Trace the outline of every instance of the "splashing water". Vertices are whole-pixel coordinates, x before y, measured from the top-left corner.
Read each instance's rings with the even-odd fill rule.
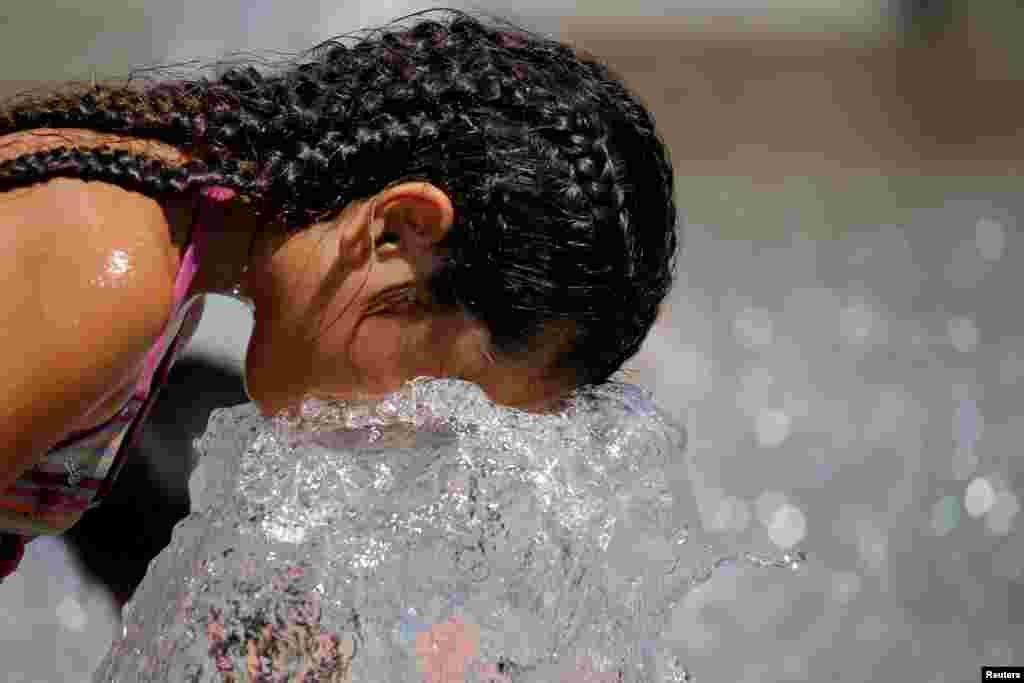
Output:
[[[698,539],[688,523],[697,517],[695,502],[677,492],[689,486],[669,482],[683,461],[685,437],[641,389],[612,383],[576,393],[557,414],[536,415],[494,405],[477,386],[460,381],[418,379],[380,402],[328,402],[310,398],[296,410],[265,419],[254,403],[215,411],[196,446],[203,457],[191,479],[192,513],[176,527],[170,544],[155,560],[123,615],[124,628],[94,676],[94,682],[371,682],[674,682],[695,680],[662,632],[685,593],[727,565],[796,568],[807,558],[797,550],[776,558],[746,553],[723,555]]]

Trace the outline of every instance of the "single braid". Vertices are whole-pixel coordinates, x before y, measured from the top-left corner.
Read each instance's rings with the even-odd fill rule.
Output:
[[[209,135],[208,118],[211,112],[223,116],[224,128],[234,124],[245,131],[251,130],[253,118],[229,113],[238,100],[227,87],[201,79],[197,81],[165,81],[141,88],[136,85],[115,84],[91,85],[72,83],[56,94],[31,91],[11,99],[0,110],[0,135],[39,128],[80,128],[152,140],[176,146],[197,159],[185,166],[173,166],[154,158],[111,149],[105,146],[93,149],[64,147],[27,154],[0,164],[0,192],[43,181],[53,177],[69,177],[113,183],[155,198],[168,194],[185,192],[196,186],[222,186],[248,196],[260,196],[255,161],[220,143],[219,135]]]
[[[86,181],[100,181],[118,185],[151,197],[158,197],[185,192],[192,186],[218,186],[242,192],[256,184],[252,174],[238,171],[238,161],[228,160],[220,164],[219,172],[211,172],[205,163],[197,160],[182,166],[174,166],[156,158],[104,147],[93,149],[59,147],[53,149],[21,155],[14,159],[0,163],[0,192],[58,177],[77,178]]]

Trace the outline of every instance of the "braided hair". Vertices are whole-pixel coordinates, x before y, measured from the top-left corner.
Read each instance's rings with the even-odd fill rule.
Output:
[[[533,350],[547,327],[568,324],[573,331],[550,371],[567,374],[577,386],[606,382],[639,348],[672,284],[677,239],[672,166],[651,114],[603,64],[556,41],[526,31],[487,24],[464,12],[444,9],[415,13],[444,12],[440,20],[422,19],[407,29],[393,23],[346,45],[343,37],[326,41],[280,72],[264,75],[251,66],[230,68],[217,79],[176,80],[138,86],[105,84],[13,103],[0,110],[0,135],[30,128],[84,128],[157,140],[187,151],[193,161],[178,167],[124,151],[61,148],[22,156],[0,165],[0,191],[61,176],[113,183],[155,198],[213,184],[236,192],[280,231],[296,232],[392,185],[414,179],[433,183],[451,197],[456,219],[443,244],[449,256],[428,285],[438,304],[460,308],[489,328],[495,354],[510,359]]]

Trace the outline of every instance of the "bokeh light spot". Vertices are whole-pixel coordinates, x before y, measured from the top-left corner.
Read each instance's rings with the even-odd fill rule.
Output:
[[[767,529],[772,542],[784,549],[792,548],[803,540],[806,534],[806,519],[802,511],[794,505],[787,503],[778,508],[772,517]]]
[[[56,609],[58,621],[63,627],[73,631],[79,632],[84,629],[88,620],[87,616],[84,610],[77,600],[72,595],[67,595],[61,600]]]
[[[777,410],[763,410],[758,413],[756,421],[756,431],[758,444],[763,447],[775,447],[780,445],[790,434],[791,419],[787,413]]]
[[[976,478],[967,486],[964,498],[964,507],[970,517],[977,518],[986,514],[992,507],[995,501],[995,493],[989,481],[983,477]]]

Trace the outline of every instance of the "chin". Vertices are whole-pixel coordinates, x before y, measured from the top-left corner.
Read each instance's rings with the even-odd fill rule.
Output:
[[[293,404],[297,405],[298,401],[288,399],[290,392],[284,390],[280,382],[275,382],[273,376],[268,372],[269,364],[269,359],[261,358],[261,354],[253,348],[251,339],[246,357],[243,379],[245,393],[250,401],[257,404],[262,414],[266,417],[270,417]]]
[[[261,391],[258,383],[252,383],[248,381],[248,370],[246,376],[246,384],[245,389],[249,400],[257,405],[264,417],[271,417],[280,412],[283,408],[287,407],[287,402]]]

